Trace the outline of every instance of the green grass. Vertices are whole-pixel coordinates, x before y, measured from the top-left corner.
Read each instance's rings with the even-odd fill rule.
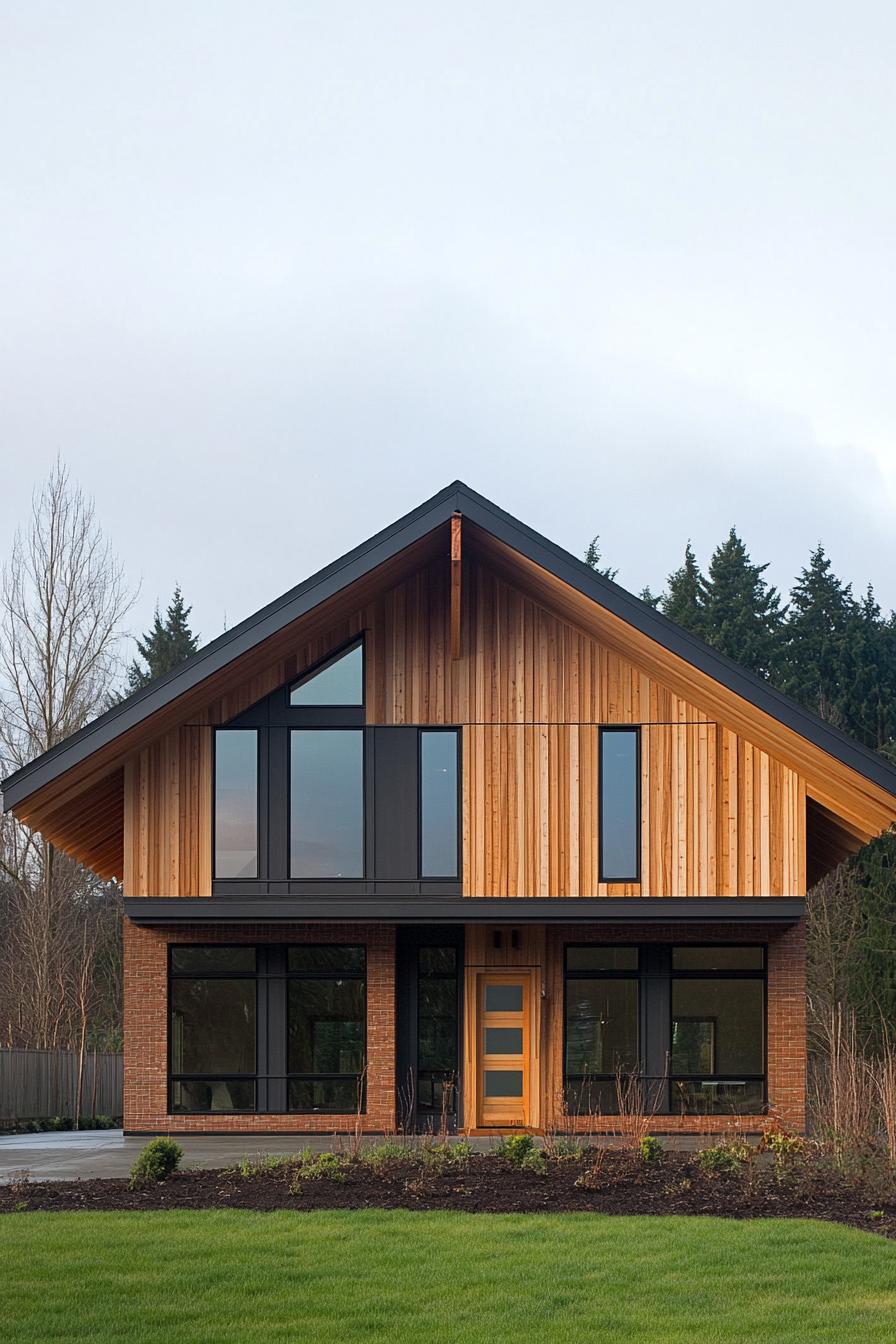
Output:
[[[209,1211],[105,1214],[19,1214],[0,1219],[0,1341],[191,1341],[226,1342],[303,1340],[313,1344],[432,1340],[442,1344],[633,1342],[759,1341],[892,1343],[896,1335],[896,1245],[869,1234],[822,1223],[580,1215],[508,1216],[370,1211],[318,1213]]]

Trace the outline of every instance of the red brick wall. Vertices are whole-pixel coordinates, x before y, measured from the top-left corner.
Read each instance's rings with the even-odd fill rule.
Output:
[[[806,1010],[804,925],[791,926],[721,925],[693,926],[564,926],[548,928],[544,970],[543,1033],[545,1112],[557,1127],[610,1133],[619,1129],[618,1117],[570,1117],[561,1114],[563,1067],[563,945],[568,942],[672,942],[767,943],[768,1014],[767,1035],[768,1115],[734,1117],[657,1115],[650,1127],[657,1132],[682,1133],[717,1133],[736,1128],[753,1132],[778,1124],[802,1132],[806,1122]]]
[[[367,948],[367,1112],[360,1120],[364,1131],[390,1131],[395,1129],[395,929],[384,925],[243,925],[142,928],[124,919],[124,1127],[126,1131],[193,1132],[329,1132],[354,1130],[357,1116],[328,1114],[174,1115],[167,1114],[167,947],[173,943],[282,943],[318,942],[363,943]]]

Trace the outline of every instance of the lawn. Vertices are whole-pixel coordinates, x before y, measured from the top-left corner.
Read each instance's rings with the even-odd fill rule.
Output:
[[[355,1340],[450,1344],[519,1344],[519,1340],[659,1344],[704,1341],[887,1341],[896,1339],[896,1245],[864,1232],[816,1222],[553,1215],[483,1215],[373,1211],[262,1214],[230,1210],[152,1213],[16,1214],[0,1219],[0,1341],[96,1340],[113,1341],[308,1341],[312,1344],[351,1344]]]

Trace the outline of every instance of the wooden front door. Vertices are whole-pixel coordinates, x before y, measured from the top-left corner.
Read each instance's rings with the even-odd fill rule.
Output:
[[[480,972],[477,999],[477,1064],[478,1126],[485,1128],[526,1127],[530,1122],[531,1023],[531,978],[530,971]]]

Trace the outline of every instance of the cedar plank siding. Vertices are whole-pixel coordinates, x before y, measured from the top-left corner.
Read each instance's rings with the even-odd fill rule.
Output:
[[[451,659],[449,568],[440,557],[272,664],[130,758],[124,769],[124,889],[127,896],[205,896],[211,892],[211,725],[226,722],[363,630],[367,643],[367,722],[381,724],[463,724],[463,891],[468,897],[611,896],[800,896],[805,894],[805,784],[795,772],[675,693],[619,653],[552,612],[468,552],[463,561],[460,659]],[[599,884],[597,845],[597,736],[594,724],[642,724],[642,884]]]

